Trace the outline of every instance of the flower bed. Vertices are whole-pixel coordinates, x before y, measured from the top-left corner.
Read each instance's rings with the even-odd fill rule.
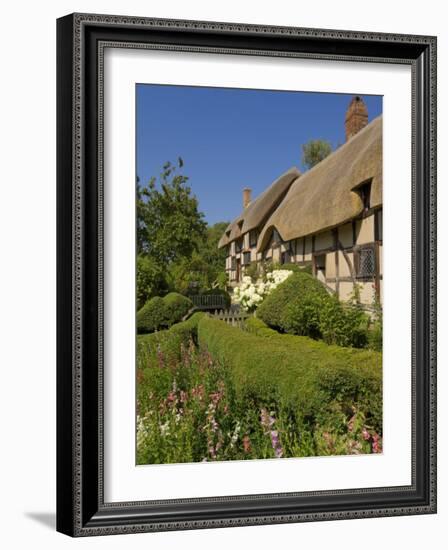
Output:
[[[374,352],[339,348],[298,336],[280,335],[256,319],[248,320],[249,333],[202,314],[196,314],[192,318],[165,331],[138,337],[137,401],[138,405],[137,436],[137,464],[166,463],[367,453],[381,451],[381,355]]]

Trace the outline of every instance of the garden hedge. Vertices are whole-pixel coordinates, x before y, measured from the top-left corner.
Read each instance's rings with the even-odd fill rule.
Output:
[[[271,330],[257,318],[248,322],[249,332],[231,326],[219,320],[204,315],[198,322],[197,331],[199,346],[208,350],[214,358],[231,369],[238,397],[244,402],[249,401],[271,403],[281,401],[302,415],[304,419],[315,419],[335,403],[347,411],[354,404],[363,410],[376,430],[381,431],[382,389],[382,356],[378,352],[333,346],[303,336],[283,335]]]
[[[148,334],[142,334],[137,337],[138,354],[139,364],[141,358],[145,356],[154,356],[159,352],[170,355],[173,359],[179,357],[181,345],[185,346],[189,344],[190,340],[197,341],[197,328],[199,320],[206,315],[201,312],[196,312],[188,320],[175,324],[171,328]]]
[[[180,294],[174,292],[167,294],[164,298],[158,297],[154,297],[147,301],[145,305],[137,312],[137,332],[140,334],[150,333],[160,329],[169,327],[176,323],[180,322],[183,318],[193,306],[192,300]]]
[[[165,324],[165,311],[164,302],[161,297],[156,296],[147,301],[143,307],[137,312],[137,333],[148,333],[153,332]]]
[[[176,292],[172,292],[163,297],[165,311],[165,315],[166,323],[168,327],[182,320],[182,319],[188,312],[193,306],[193,302],[189,298]]]

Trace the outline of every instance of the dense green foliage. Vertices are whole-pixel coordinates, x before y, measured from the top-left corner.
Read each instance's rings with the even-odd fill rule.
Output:
[[[315,338],[320,337],[319,320],[319,312],[322,304],[331,298],[322,284],[310,275],[304,272],[295,272],[268,295],[257,309],[257,316],[271,327],[281,331]]]
[[[282,332],[322,339],[329,344],[336,344],[341,346],[366,347],[368,340],[369,318],[356,303],[341,303],[335,295],[330,295],[323,285],[314,277],[303,271],[297,271],[268,295],[258,308],[257,316],[271,327]]]
[[[381,452],[381,355],[372,352],[330,347],[304,337],[281,335],[265,326],[259,319],[251,318],[247,324],[247,333],[201,313],[197,313],[188,320],[163,331],[138,337],[137,392],[137,463],[142,464],[326,455]]]
[[[227,277],[224,269],[226,253],[225,249],[218,249],[218,241],[224,230],[228,226],[227,222],[221,222],[207,228],[204,238],[197,242],[197,250],[193,251],[191,256],[181,258],[170,264],[167,273],[170,288],[185,294],[200,293],[204,290],[214,287],[225,289],[227,284]]]
[[[136,273],[137,310],[141,309],[146,302],[154,296],[164,294],[167,290],[167,286],[164,273],[162,268],[158,262],[149,256],[140,254],[137,256]]]
[[[353,406],[362,411],[377,431],[381,429],[381,354],[373,351],[331,346],[302,336],[282,335],[263,325],[252,327],[252,333],[242,331],[210,317],[203,317],[198,324],[198,341],[200,346],[206,348],[217,361],[230,367],[237,392],[242,402],[260,401],[267,403],[281,401],[304,420],[312,418],[317,419],[328,413],[336,401],[341,411],[349,411]],[[263,323],[257,319],[251,323]]]
[[[218,249],[218,242],[229,222],[220,222],[208,227],[204,219],[204,215],[199,209],[198,201],[187,184],[189,177],[177,172],[183,168],[183,161],[179,158],[177,166],[167,161],[159,178],[153,177],[143,186],[137,178],[137,304],[140,309],[149,298],[157,295],[162,296],[170,290],[186,294],[216,287],[226,289],[227,279],[224,269],[226,253],[225,249]]]
[[[169,327],[178,322],[186,315],[193,305],[190,299],[177,293],[170,293],[163,298],[157,296],[150,299],[146,303],[137,313],[137,332],[140,334],[149,333],[159,329]]]
[[[316,165],[329,155],[332,151],[332,147],[330,143],[325,140],[318,139],[316,140],[312,140],[302,145],[302,164],[308,169],[310,169]]]
[[[161,327],[166,325],[166,321],[164,307],[164,303],[162,297],[155,296],[146,302],[144,306],[138,311],[136,320],[137,324],[137,333],[148,333],[157,330]]]
[[[187,185],[188,177],[177,173],[177,169],[182,168],[183,163],[180,158],[177,166],[167,162],[164,166],[158,182],[154,176],[145,186],[137,182],[137,244],[138,252],[151,257],[161,265],[165,265],[184,257],[190,257],[197,248],[198,241],[204,238],[206,231],[206,224],[203,219],[203,214],[199,211],[197,198],[191,192],[191,188]]]
[[[187,346],[191,340],[197,341],[197,326],[200,320],[205,314],[201,312],[196,312],[187,320],[176,324],[165,330],[148,334],[142,334],[137,337],[137,353],[139,364],[142,360],[145,365],[148,360],[155,360],[160,352],[166,355],[172,360],[179,359],[181,346]]]
[[[188,312],[193,306],[192,301],[187,297],[175,292],[173,292],[166,295],[163,299],[164,305],[165,315],[167,326],[170,326],[180,321]]]
[[[383,316],[382,307],[380,301],[375,293],[375,297],[373,305],[373,322],[368,334],[368,347],[377,351],[381,351],[382,349],[383,320]]]

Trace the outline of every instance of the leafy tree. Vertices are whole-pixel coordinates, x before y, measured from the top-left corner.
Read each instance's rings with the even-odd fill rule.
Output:
[[[142,185],[137,179],[137,248],[139,253],[150,257],[166,268],[169,264],[182,258],[190,258],[206,234],[206,224],[203,218],[203,214],[199,211],[197,198],[191,193],[191,189],[187,184],[188,178],[176,171],[184,166],[180,156],[176,165],[168,161],[164,166],[158,182],[156,177],[151,178],[147,185]]]
[[[136,289],[137,309],[139,309],[151,298],[157,295],[165,294],[168,290],[165,274],[162,266],[156,261],[153,258],[146,255],[139,254],[137,257],[136,270]]]
[[[229,222],[219,222],[212,226],[208,226],[204,236],[197,242],[197,248],[189,258],[184,257],[172,263],[169,268],[168,273],[169,282],[171,288],[179,292],[186,293],[196,293],[214,287],[225,288],[227,280],[225,272],[225,265],[226,251],[223,249],[218,249],[218,242],[227,226]]]
[[[205,288],[209,288],[210,280],[210,266],[204,261],[199,252],[193,252],[192,258],[183,258],[171,264],[167,276],[169,280],[169,284],[172,289],[183,294],[194,294]]]
[[[316,165],[325,158],[332,152],[332,146],[328,141],[319,139],[317,140],[311,140],[306,143],[302,145],[302,162],[304,166],[308,169],[310,169]]]
[[[225,271],[225,262],[227,254],[225,248],[218,248],[218,243],[229,223],[230,222],[218,222],[211,226],[208,226],[205,238],[200,244],[199,251],[201,258],[209,265],[210,279],[210,284],[213,284],[218,277],[219,274]]]

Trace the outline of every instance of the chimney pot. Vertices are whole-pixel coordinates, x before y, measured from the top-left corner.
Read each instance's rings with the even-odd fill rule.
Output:
[[[246,208],[250,204],[251,200],[251,192],[252,192],[251,188],[244,188],[243,191],[243,207]]]

